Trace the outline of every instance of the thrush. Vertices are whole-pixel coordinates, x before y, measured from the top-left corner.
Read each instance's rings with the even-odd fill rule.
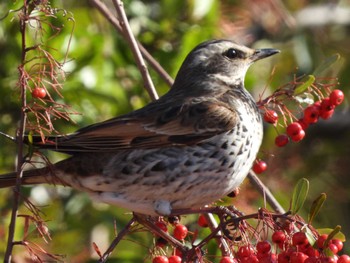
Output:
[[[63,136],[50,137],[44,142],[39,140],[34,142],[34,146],[40,149],[48,149],[69,154],[70,157],[53,165],[25,171],[22,180],[22,185],[39,184],[45,183],[68,186],[89,193],[93,199],[125,208],[134,212],[149,215],[170,215],[174,209],[188,209],[199,208],[211,203],[230,193],[234,189],[239,186],[247,175],[257,155],[263,136],[262,119],[254,99],[244,87],[244,79],[248,68],[253,62],[280,52],[275,49],[252,49],[227,40],[211,40],[198,45],[188,55],[183,63],[169,92],[156,101],[152,102],[144,107],[131,113],[83,128],[74,133]],[[15,173],[0,176],[0,188],[15,185]]]

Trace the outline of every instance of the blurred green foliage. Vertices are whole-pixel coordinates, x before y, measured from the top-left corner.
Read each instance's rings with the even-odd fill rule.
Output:
[[[307,208],[321,192],[327,193],[328,198],[319,215],[314,220],[314,227],[331,227],[341,224],[346,235],[350,237],[350,182],[349,178],[350,164],[350,117],[348,108],[350,72],[349,32],[350,22],[329,22],[326,17],[317,24],[304,24],[301,11],[315,6],[327,8],[331,5],[320,1],[297,1],[287,0],[280,2],[276,9],[251,1],[209,0],[171,1],[167,0],[151,1],[128,0],[124,2],[131,26],[137,38],[173,77],[187,54],[197,43],[214,38],[228,38],[240,43],[260,47],[273,47],[281,49],[282,54],[252,66],[248,73],[246,85],[256,98],[268,87],[265,94],[293,79],[293,74],[311,74],[324,59],[338,52],[342,58],[341,66],[332,66],[324,77],[338,77],[347,99],[332,120],[315,125],[309,129],[305,140],[278,150],[272,144],[277,131],[271,127],[266,127],[265,139],[262,148],[262,157],[269,161],[269,168],[263,179],[284,207],[288,209],[293,187],[302,176],[310,180],[310,194],[301,214],[306,218]],[[62,133],[68,133],[86,125],[113,117],[141,107],[150,101],[143,87],[142,81],[127,43],[98,11],[86,2],[72,1],[51,1],[51,6],[68,11],[66,15],[62,12],[48,20],[63,30],[52,38],[48,29],[43,39],[57,59],[62,61],[70,42],[67,62],[64,66],[67,75],[62,92],[63,98],[52,92],[52,96],[59,102],[71,105],[74,110],[80,113],[72,116],[74,123],[55,119],[55,129]],[[118,230],[131,218],[128,212],[118,208],[94,203],[84,194],[63,188],[37,186],[24,189],[24,195],[29,196],[40,208],[51,232],[52,241],[46,245],[35,230],[31,227],[30,241],[39,243],[52,253],[67,255],[66,262],[93,262],[91,243],[95,241],[103,252],[114,236],[113,223],[115,219]],[[0,131],[12,135],[16,132],[20,109],[17,68],[21,60],[21,40],[18,22],[19,11],[11,11],[21,7],[21,2],[5,1],[0,3],[0,17],[4,17],[0,22]],[[152,235],[145,233],[135,233],[119,245],[109,262],[141,262],[146,259],[153,242]],[[0,189],[0,259],[4,252],[12,195],[9,189]],[[260,206],[264,206],[263,198],[258,196],[246,182],[235,202],[240,209],[247,213],[254,211]],[[0,137],[0,172],[13,171],[17,147],[6,138]],[[152,78],[159,93],[163,94],[169,89],[157,74],[151,70]],[[24,221],[19,219],[16,234],[17,241],[22,238]],[[189,216],[182,221],[189,224],[190,230],[196,230],[195,217]],[[350,6],[346,1],[339,1],[335,7],[349,12]],[[15,249],[15,259],[25,256],[23,246]],[[218,252],[214,242],[209,245],[210,255]],[[47,153],[52,162],[63,157],[56,154]],[[29,214],[28,210],[23,205],[20,209],[20,214]],[[37,28],[29,26],[28,38]],[[274,66],[273,79],[268,80]],[[112,2],[106,2],[113,11]],[[291,18],[294,24],[287,24]]]

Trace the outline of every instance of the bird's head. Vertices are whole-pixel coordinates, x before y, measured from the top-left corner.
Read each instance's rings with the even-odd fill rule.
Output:
[[[256,61],[270,56],[279,52],[279,50],[273,49],[253,49],[240,45],[228,40],[212,40],[200,44],[192,50],[186,58],[181,67],[175,80],[174,87],[187,88],[184,86],[198,86],[198,81],[204,81],[207,79],[216,79],[229,85],[237,85],[243,83],[246,72],[251,64]],[[184,83],[188,83],[190,85],[184,85]]]

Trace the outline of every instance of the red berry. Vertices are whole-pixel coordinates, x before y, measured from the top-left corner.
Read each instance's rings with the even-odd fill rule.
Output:
[[[204,228],[207,227],[208,227],[208,223],[204,215],[202,213],[199,217],[197,222],[199,226]]]
[[[295,142],[299,142],[301,140],[305,137],[305,131],[303,130],[302,129],[299,133],[292,136],[291,135],[291,140]]]
[[[277,258],[276,254],[272,253],[262,254],[260,254],[258,252],[257,257],[259,261],[259,263],[277,263]]]
[[[321,118],[326,120],[332,117],[332,116],[334,112],[334,110],[325,111],[321,110],[320,115]]]
[[[254,254],[254,252],[253,248],[249,245],[245,246],[243,246],[239,247],[239,248],[237,252],[237,256],[241,259],[248,257]]]
[[[287,135],[283,134],[279,135],[275,138],[275,145],[279,147],[282,147],[286,145],[289,141],[289,137]]]
[[[41,99],[46,97],[47,93],[46,95],[46,90],[43,88],[38,87],[34,88],[32,92],[32,96],[35,98],[41,98]]]
[[[313,257],[309,257],[303,262],[306,263],[319,263],[318,257],[311,256]]]
[[[222,257],[219,263],[236,263],[238,262],[234,259],[228,256],[223,256],[225,257]]]
[[[169,263],[169,261],[167,257],[165,256],[157,256],[153,258],[152,263]]]
[[[308,244],[308,240],[304,232],[297,232],[293,234],[292,238],[292,242],[293,246],[301,246],[307,244]]]
[[[156,240],[156,246],[162,248],[166,245],[167,245],[167,240],[164,239],[160,237]]]
[[[290,257],[290,263],[304,263],[305,261],[308,257],[307,255],[301,252],[293,252]]]
[[[321,102],[321,111],[327,111],[334,110],[335,107],[334,104],[331,103],[330,98],[324,98]]]
[[[269,123],[274,124],[276,124],[278,120],[278,114],[273,110],[266,110],[264,114],[264,120]]]
[[[307,127],[308,129],[309,123],[305,123],[307,122],[302,118],[303,119],[300,119],[297,121],[301,126],[304,131],[306,131]]]
[[[302,129],[303,131],[301,124],[297,122],[294,122],[288,125],[286,130],[288,135],[291,136],[292,136],[299,133]]]
[[[316,105],[310,105],[312,106],[308,106],[304,111],[304,115],[303,119],[305,123],[310,124],[316,123],[318,120],[318,119],[320,112],[320,107],[314,106]]]
[[[337,90],[333,90],[330,95],[330,101],[332,105],[337,106],[341,104],[343,102],[344,98],[344,94],[341,90],[335,89]]]
[[[261,241],[257,243],[256,248],[258,253],[260,253],[265,254],[270,252],[271,248],[271,244],[267,241]]]
[[[182,261],[181,257],[180,257],[176,255],[172,255],[174,256],[170,256],[168,259],[169,263],[181,263]]]
[[[278,253],[278,263],[289,263],[290,261],[290,256],[286,251],[282,251],[279,255]]]
[[[157,221],[155,224],[155,226],[156,226],[162,230],[162,231],[167,232],[168,232],[167,225],[166,226],[165,222],[161,221]]]
[[[341,240],[337,239],[332,239],[330,242],[331,244],[335,244],[337,247],[339,252],[340,251],[343,249],[343,242]]]
[[[266,162],[265,162],[261,160],[256,160],[254,164],[252,170],[253,168],[253,170],[256,174],[260,174],[266,170],[267,169],[267,165]]]
[[[287,126],[287,130],[286,130],[288,135],[293,141],[297,142],[303,139],[305,135],[305,133],[300,124],[301,123],[295,122],[293,122]]]
[[[177,256],[182,257],[182,251],[179,249],[175,248],[174,250],[174,254]]]
[[[182,240],[187,236],[188,232],[188,231],[187,227],[181,224],[177,224],[175,228],[174,229],[173,235],[176,239],[181,240]]]
[[[341,255],[338,259],[337,263],[350,263],[350,256],[346,255]]]
[[[324,247],[324,242],[327,240],[328,236],[327,234],[323,234],[319,236],[316,242],[318,248],[323,249]]]
[[[239,262],[242,263],[259,263],[259,259],[254,255],[250,255],[250,256],[242,258],[241,258]]]
[[[320,259],[320,263],[337,263],[338,259],[338,256],[335,255],[331,257],[321,257]]]
[[[319,257],[319,253],[320,254],[318,250],[314,248],[310,245],[303,251],[303,252],[310,257]]]
[[[338,251],[338,247],[334,244],[331,244],[331,242],[328,246],[328,247],[332,252],[333,254],[337,254],[339,250]]]
[[[277,243],[275,244],[280,244],[284,243],[285,239],[286,241],[286,236],[284,232],[280,230],[276,231],[275,231],[272,236],[272,242]]]

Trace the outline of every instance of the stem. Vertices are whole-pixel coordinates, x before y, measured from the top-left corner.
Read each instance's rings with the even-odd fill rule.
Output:
[[[139,48],[142,54],[146,60],[150,65],[166,83],[171,87],[173,83],[173,79],[171,77],[158,62],[138,41],[137,43]],[[100,12],[115,28],[121,35],[125,37],[125,35],[121,26],[117,18],[110,12],[108,8],[104,3],[99,0],[90,0],[90,1]]]
[[[206,213],[208,214],[203,214],[207,220],[208,226],[210,229],[212,234],[216,233],[215,234],[215,237],[218,245],[221,250],[221,252],[223,256],[228,256],[226,255],[232,256],[231,253],[229,245],[223,237],[221,231],[219,230],[217,222],[214,217],[212,213]]]
[[[146,90],[147,90],[153,100],[157,100],[158,99],[158,95],[156,91],[149,73],[144,61],[136,40],[133,34],[129,25],[127,17],[123,6],[124,6],[122,1],[118,0],[113,0],[113,3],[115,7],[125,36],[130,45],[130,48],[133,54],[136,61],[136,63],[142,76],[144,85]]]
[[[16,171],[17,173],[16,184],[13,188],[13,202],[8,236],[7,245],[4,258],[4,262],[11,262],[12,253],[14,244],[14,237],[19,204],[20,202],[21,182],[23,174],[23,166],[24,162],[23,157],[23,137],[25,129],[26,118],[26,114],[24,110],[23,110],[26,106],[26,81],[27,80],[23,79],[24,73],[24,68],[26,56],[26,39],[25,35],[26,25],[27,10],[26,1],[24,1],[23,12],[23,16],[20,20],[20,30],[22,37],[22,51],[21,64],[18,69],[19,70],[20,78],[21,101],[22,105],[20,115],[20,122],[18,130],[16,135],[17,147],[17,166]]]
[[[136,221],[134,217],[133,217],[124,228],[120,231],[106,251],[100,259],[99,262],[102,263],[106,262],[109,256],[113,251],[117,245],[118,245],[121,240],[129,231],[132,226],[135,222]]]
[[[285,211],[270,191],[256,175],[253,171],[250,171],[248,175],[249,180],[254,187],[255,187],[264,198],[271,207],[277,212],[283,214],[285,213]]]

